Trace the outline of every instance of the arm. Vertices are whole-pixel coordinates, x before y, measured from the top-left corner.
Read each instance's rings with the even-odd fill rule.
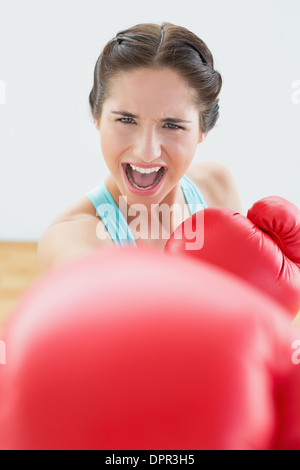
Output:
[[[215,162],[199,162],[192,165],[187,175],[198,187],[203,195],[208,207],[227,207],[242,214],[242,206],[236,183],[231,173],[227,168],[220,164]]]
[[[48,230],[44,233],[39,241],[38,248],[38,254],[41,266],[44,271],[48,270],[65,263],[88,252],[91,248],[90,243],[86,240],[85,229],[87,222],[83,219],[73,219],[75,220],[64,221],[56,223],[50,226]]]
[[[43,271],[47,271],[74,259],[83,256],[103,244],[112,243],[107,237],[105,240],[98,237],[96,233],[99,233],[98,224],[103,224],[100,220],[94,216],[86,215],[79,215],[76,217],[62,219],[52,224],[42,236],[38,244],[38,254],[41,266]]]

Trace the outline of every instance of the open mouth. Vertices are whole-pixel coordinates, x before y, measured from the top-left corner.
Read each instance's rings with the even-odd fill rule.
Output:
[[[126,164],[122,164],[126,175],[129,182],[132,186],[138,190],[143,191],[150,190],[156,187],[161,181],[163,177],[167,171],[167,168],[162,166],[160,167],[145,168],[137,167],[128,163],[128,164],[124,163]]]

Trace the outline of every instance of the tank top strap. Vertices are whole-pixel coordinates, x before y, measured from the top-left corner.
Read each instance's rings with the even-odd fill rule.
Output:
[[[125,218],[106,187],[103,181],[101,184],[87,193],[86,196],[90,199],[107,230],[111,238],[117,246],[122,246],[130,244],[132,245],[136,245],[132,232]]]
[[[206,208],[207,206],[203,197],[203,196],[197,186],[185,175],[184,175],[180,181],[181,187],[190,212],[192,216],[196,212],[197,212]]]
[[[131,230],[123,214],[120,210],[103,181],[102,183],[87,193],[86,194],[94,206],[107,231],[111,238],[117,246],[132,245],[137,246]],[[204,199],[201,193],[195,184],[185,175],[180,179],[180,184],[191,215],[207,207]]]

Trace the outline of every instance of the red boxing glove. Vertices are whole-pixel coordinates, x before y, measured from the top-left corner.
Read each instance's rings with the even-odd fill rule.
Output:
[[[4,337],[7,353],[6,365],[0,365],[0,449],[79,449],[129,450],[260,449],[300,449],[300,332],[292,326],[288,315],[276,302],[233,275],[207,263],[163,255],[159,251],[135,249],[130,248],[101,250],[51,273],[36,284],[24,297],[8,323]]]
[[[208,261],[239,276],[263,290],[283,304],[291,314],[296,315],[300,308],[300,210],[292,203],[280,197],[267,197],[256,202],[248,212],[247,217],[226,208],[208,208],[204,210],[202,219],[195,214],[176,229],[167,243],[165,249],[169,253],[184,253],[197,259]],[[204,239],[203,246],[198,249],[193,249],[193,243],[184,235],[194,233],[194,238],[198,231]]]

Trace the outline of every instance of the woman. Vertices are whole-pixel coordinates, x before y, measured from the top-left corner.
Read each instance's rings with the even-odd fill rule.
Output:
[[[160,25],[140,24],[121,32],[106,45],[95,66],[93,87],[89,99],[93,119],[101,140],[102,153],[110,174],[101,184],[59,215],[43,235],[39,243],[39,256],[43,269],[48,269],[82,255],[100,246],[132,244],[136,246],[151,245],[163,250],[169,236],[180,223],[196,211],[212,206],[224,206],[241,212],[240,199],[231,174],[221,164],[210,162],[192,163],[197,147],[216,123],[219,113],[218,97],[222,83],[221,75],[215,70],[212,55],[204,42],[187,29],[167,23]]]

